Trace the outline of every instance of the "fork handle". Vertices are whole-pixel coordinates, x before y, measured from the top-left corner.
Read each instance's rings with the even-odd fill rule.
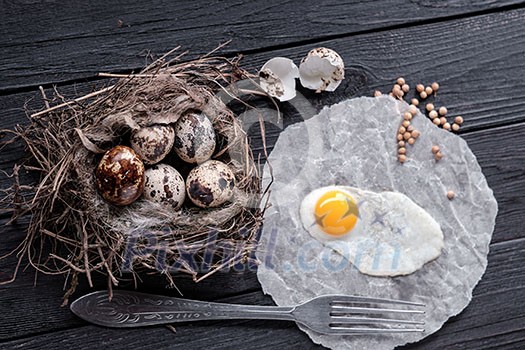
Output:
[[[89,294],[75,301],[71,306],[72,311],[80,317],[92,323],[109,327],[135,327],[193,321],[231,319],[266,319],[295,321],[293,314],[295,307],[281,307],[248,305],[228,304],[198,301],[124,291],[113,291],[113,298],[109,302],[108,291],[102,291]]]

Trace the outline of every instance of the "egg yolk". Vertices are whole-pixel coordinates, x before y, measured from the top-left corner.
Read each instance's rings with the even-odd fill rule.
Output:
[[[323,232],[333,236],[341,236],[347,233],[353,229],[357,223],[359,212],[357,204],[354,198],[345,192],[338,190],[332,190],[323,194],[319,199],[316,204],[314,213],[317,224]]]

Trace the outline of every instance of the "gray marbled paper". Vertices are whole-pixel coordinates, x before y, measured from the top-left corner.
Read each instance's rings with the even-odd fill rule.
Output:
[[[330,336],[317,334],[301,327],[314,342],[335,349],[388,349],[419,340],[439,330],[448,318],[461,312],[471,300],[473,289],[486,269],[488,251],[497,212],[497,203],[476,159],[465,141],[458,136],[434,126],[423,114],[417,114],[412,125],[422,133],[415,145],[407,148],[408,161],[402,165],[397,162],[396,133],[407,104],[385,96],[377,98],[356,98],[325,108],[315,117],[289,127],[281,134],[269,158],[274,177],[270,198],[271,207],[266,211],[263,232],[257,255],[262,263],[258,270],[258,277],[265,293],[270,294],[278,305],[293,305],[322,294],[349,294],[404,299],[426,303],[425,333],[375,336]],[[350,264],[344,268],[323,258],[326,254],[325,248],[314,240],[302,227],[299,214],[300,201],[312,190],[326,185],[346,185],[373,191],[397,191],[406,195],[432,215],[442,228],[445,244],[441,256],[411,275],[395,277],[374,277],[362,274]],[[439,145],[445,157],[437,163],[431,152],[431,146]],[[270,179],[268,166],[265,166],[263,182],[265,186]],[[453,190],[457,196],[450,202],[445,195],[448,190]]]

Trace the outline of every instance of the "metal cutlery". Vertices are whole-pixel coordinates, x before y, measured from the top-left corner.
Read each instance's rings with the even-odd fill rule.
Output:
[[[422,317],[425,305],[413,302],[346,295],[324,295],[295,306],[265,306],[230,304],[198,301],[119,290],[114,290],[111,302],[107,291],[97,291],[79,298],[71,304],[71,311],[83,319],[100,326],[123,328],[208,320],[245,319],[265,319],[294,321],[318,333],[343,335],[423,332],[424,322],[413,318]]]

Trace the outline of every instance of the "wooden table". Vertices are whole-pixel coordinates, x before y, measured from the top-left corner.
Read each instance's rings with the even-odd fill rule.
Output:
[[[437,81],[442,85],[437,99],[454,115],[462,115],[466,121],[460,133],[473,150],[499,203],[499,212],[491,246],[487,271],[475,289],[472,302],[461,314],[450,319],[439,332],[405,349],[520,349],[525,347],[525,233],[523,228],[525,178],[525,3],[516,0],[471,2],[438,0],[334,1],[283,2],[270,0],[259,2],[240,0],[227,3],[216,1],[159,2],[93,1],[78,2],[22,0],[1,2],[0,9],[0,124],[3,128],[26,122],[24,108],[37,109],[42,107],[38,86],[44,86],[49,93],[54,86],[66,97],[89,91],[107,81],[97,76],[98,72],[128,73],[146,65],[148,54],[159,55],[178,45],[190,51],[187,59],[205,53],[226,40],[233,40],[221,53],[230,57],[242,52],[244,67],[254,72],[268,59],[275,56],[286,56],[298,61],[311,47],[326,46],[336,49],[346,61],[346,80],[334,94],[307,95],[317,107],[357,96],[371,96],[375,88],[386,92],[400,74],[411,83]],[[0,287],[0,348],[134,348],[230,349],[234,348],[289,349],[319,348],[292,323],[259,321],[210,322],[179,326],[175,335],[164,327],[135,330],[112,330],[89,325],[72,315],[68,308],[60,308],[64,277],[38,275],[37,281],[32,268],[20,273],[16,282]],[[178,279],[178,287],[187,298],[272,305],[271,298],[263,295],[254,273],[218,274],[199,284],[184,278]],[[0,218],[0,253],[4,254],[14,248],[22,239],[27,217],[14,226],[2,226],[9,218],[3,214]],[[165,289],[163,280],[150,278],[139,287],[141,291],[177,295],[177,291]],[[1,153],[0,170],[7,171],[22,157],[23,149],[14,147],[9,154]],[[0,261],[0,280],[8,279],[14,267],[14,258]],[[74,298],[90,291],[83,279]],[[105,278],[98,276],[95,289],[105,289]],[[274,143],[278,134],[276,130],[268,139]]]

